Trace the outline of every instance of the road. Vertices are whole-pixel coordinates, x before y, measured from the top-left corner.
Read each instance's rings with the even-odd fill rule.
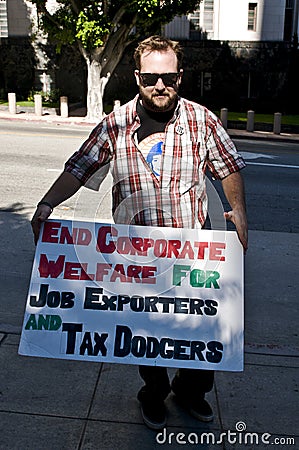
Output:
[[[266,142],[260,141],[239,139],[234,141],[245,159],[247,166],[243,173],[246,189],[246,199],[248,212],[249,228],[253,230],[295,232],[299,231],[298,211],[299,201],[299,185],[298,181],[299,171],[299,143]]]
[[[91,131],[91,127],[50,124],[35,124],[22,122],[0,121],[2,176],[0,182],[2,195],[1,204],[3,209],[31,214],[35,205],[61,171],[65,160],[75,151]],[[289,143],[235,139],[235,143],[247,162],[247,167],[243,172],[246,188],[246,195],[249,223],[249,228],[253,230],[298,232],[298,210],[299,188],[298,180],[299,158],[299,143]],[[86,190],[82,191],[80,195],[56,209],[56,214],[83,216],[90,215],[110,219],[110,208],[109,181],[103,186],[104,200],[99,202],[99,196]],[[228,208],[218,183],[214,184],[226,208]]]

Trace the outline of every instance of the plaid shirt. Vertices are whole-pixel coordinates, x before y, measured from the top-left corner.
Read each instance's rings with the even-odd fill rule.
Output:
[[[105,117],[81,147],[66,163],[65,171],[70,172],[87,187],[97,190],[110,169],[113,177],[113,216],[116,223],[128,223],[140,225],[199,228],[205,223],[207,212],[207,198],[205,178],[205,171],[208,167],[214,178],[221,179],[243,168],[245,164],[217,117],[206,108],[196,103],[180,98],[173,117],[166,127],[161,166],[161,175],[159,180],[154,174],[139,150],[136,135],[136,131],[141,123],[136,111],[137,97]]]

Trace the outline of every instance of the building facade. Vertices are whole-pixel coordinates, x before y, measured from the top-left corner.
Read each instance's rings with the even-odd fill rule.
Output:
[[[295,33],[299,34],[298,16],[299,0],[257,0],[253,1],[243,0],[202,0],[197,10],[187,16],[177,17],[163,28],[164,36],[184,40],[196,40],[207,39],[223,41],[276,41],[291,40]],[[34,5],[28,0],[0,0],[0,37],[28,36],[32,31],[37,19]],[[57,4],[56,0],[48,0],[47,8],[50,12],[55,10]]]
[[[299,34],[298,21],[298,12],[299,0],[257,0],[253,1],[243,0],[202,0],[198,9],[187,16],[177,17],[170,23],[164,27],[164,33],[167,37],[184,40],[196,40],[207,39],[223,41],[290,41],[295,33]]]
[[[299,102],[299,93],[297,83],[299,67],[298,47],[294,38],[298,33],[298,18],[299,0],[202,0],[197,10],[187,16],[177,17],[170,23],[163,27],[162,33],[166,36],[180,41],[185,50],[184,76],[181,88],[182,95],[213,107],[243,108],[255,109],[258,101],[260,109],[295,110]],[[4,99],[8,92],[16,92],[20,98],[26,98],[31,91],[36,90],[54,94],[56,90],[69,97],[73,102],[86,101],[86,68],[80,54],[71,47],[65,47],[61,55],[57,55],[54,50],[37,32],[37,15],[35,7],[29,0],[0,0],[0,96]],[[129,75],[134,65],[132,45],[126,51],[122,61],[112,75],[105,91],[106,103],[111,105],[116,97],[123,103],[128,100],[136,90],[134,77]],[[57,6],[56,0],[48,0],[47,7],[51,13]],[[33,33],[36,39],[30,38]]]

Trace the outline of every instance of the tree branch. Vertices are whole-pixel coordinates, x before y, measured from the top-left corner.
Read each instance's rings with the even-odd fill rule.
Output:
[[[114,25],[118,25],[120,21],[124,15],[127,11],[128,10],[124,7],[126,6],[122,6],[116,13],[112,20],[112,22]]]
[[[46,5],[39,5],[37,10],[39,11],[37,12],[42,12],[43,15],[52,23],[59,29],[61,29],[64,27],[60,24],[59,24],[47,10],[45,6]]]
[[[78,1],[74,0],[70,0],[70,4],[73,10],[76,14],[79,14],[80,10],[81,12],[82,6],[80,1]]]

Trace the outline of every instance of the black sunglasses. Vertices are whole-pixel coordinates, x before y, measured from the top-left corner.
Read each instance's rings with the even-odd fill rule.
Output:
[[[179,73],[165,73],[161,74],[151,73],[139,73],[140,78],[143,86],[145,87],[150,86],[155,86],[159,79],[161,78],[162,81],[165,86],[171,86],[175,85],[178,79],[179,75]]]

